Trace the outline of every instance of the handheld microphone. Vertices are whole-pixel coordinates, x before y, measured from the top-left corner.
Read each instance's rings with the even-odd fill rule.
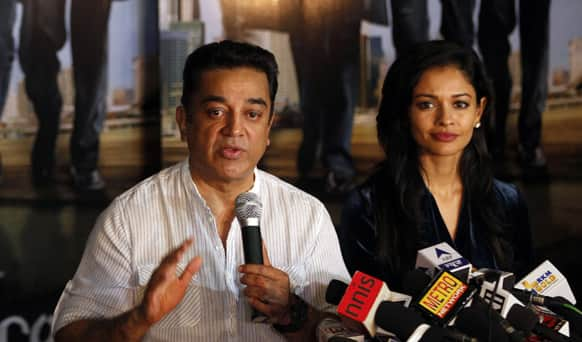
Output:
[[[530,303],[536,305],[543,306],[559,314],[559,312],[554,311],[554,309],[559,309],[565,305],[574,305],[562,296],[554,297],[546,296],[538,294],[532,291],[523,290],[519,289],[512,289],[511,292],[515,297],[522,301],[526,303]]]
[[[415,268],[426,270],[430,277],[434,277],[439,271],[444,270],[455,275],[456,277],[464,282],[468,282],[469,277],[472,265],[467,259],[462,256],[447,243],[443,242],[438,244],[428,247],[418,251]]]
[[[551,323],[554,327],[560,327],[559,332],[567,336],[573,334],[580,334],[582,331],[582,318],[579,311],[572,304],[576,304],[576,299],[565,276],[547,259],[517,283],[515,288],[519,290],[524,290],[533,292],[535,296],[531,298],[533,307],[538,314],[544,318],[544,322]],[[561,297],[569,303],[560,304],[554,300],[548,298],[556,299]],[[561,320],[557,317],[553,316],[551,312],[560,315],[568,321]],[[537,295],[545,296],[543,298]]]
[[[247,192],[239,194],[235,201],[235,213],[240,225],[242,233],[244,256],[246,264],[263,264],[262,243],[262,239],[260,229],[260,219],[262,212],[262,205],[257,195],[251,192]],[[265,323],[268,318],[254,308],[252,308],[252,322]]]
[[[526,303],[530,303],[538,306],[542,306],[548,309],[567,320],[574,334],[580,334],[582,331],[582,312],[566,299],[560,296],[556,297],[551,297],[537,294],[531,291],[516,289],[510,291],[519,299]]]
[[[393,333],[399,338],[408,342],[424,342],[441,341],[445,340],[463,342],[476,342],[476,339],[457,331],[429,325],[426,322],[419,313],[396,303],[392,302],[382,302],[378,307],[375,317],[376,324],[383,329]]]
[[[569,340],[568,337],[544,325],[539,323],[537,314],[523,306],[513,306],[508,313],[507,319],[513,324],[521,330],[528,332],[531,332],[543,338],[556,342],[565,342]]]
[[[499,277],[496,281],[483,281],[480,290],[480,297],[484,299],[493,309],[499,312],[502,317],[506,318],[509,310],[515,305],[525,306],[514,296],[513,296],[511,291],[514,284],[514,276],[512,273],[504,272],[500,272]]]
[[[406,273],[403,278],[402,284],[403,289],[411,296],[412,296],[413,300],[417,300],[418,298],[423,292],[431,281],[431,277],[429,276],[423,271],[419,269],[415,269]]]
[[[470,333],[480,341],[509,342],[508,336],[500,324],[489,324],[492,323],[498,323],[496,322],[490,322],[490,317],[488,317],[487,313],[478,308],[472,306],[463,309],[459,312],[455,321],[455,325],[461,332]]]
[[[453,319],[456,315],[476,293],[476,289],[470,287],[452,274],[443,270],[435,277],[413,303],[413,306],[419,309],[429,320],[438,325],[445,325]]]
[[[483,314],[486,319],[486,327],[493,329],[493,327],[497,327],[501,328],[510,339],[512,341],[516,342],[520,342],[525,340],[525,336],[524,332],[514,326],[509,320],[504,317],[497,311],[492,308],[489,303],[486,303],[481,297],[477,297],[472,304],[471,309],[477,310]],[[515,304],[511,304],[514,306],[520,306]]]
[[[411,297],[390,291],[386,285],[378,279],[357,271],[349,286],[338,280],[331,280],[326,292],[326,301],[331,304],[338,305],[338,314],[361,323],[372,336],[376,336],[376,330],[382,330],[394,334],[402,340],[406,339],[410,342],[421,341],[426,342],[441,341],[444,335],[452,341],[467,342],[475,342],[475,340],[463,334],[438,327],[432,327],[426,323],[419,313],[403,305],[398,301],[392,301],[401,297]],[[373,282],[375,286],[370,286]]]
[[[387,286],[379,279],[368,275],[359,271],[356,271],[339,302],[337,310],[338,314],[361,323],[372,337],[376,335],[376,326],[374,322],[374,316],[379,304],[383,301],[388,300],[391,296],[391,292]],[[331,285],[338,282],[331,281],[326,293],[326,299],[334,300],[333,305],[338,296],[333,294],[327,295],[331,291],[341,292],[340,285]]]
[[[326,291],[326,301],[331,304],[338,306],[337,311],[339,315],[349,318],[362,324],[371,336],[375,336],[377,332],[377,328],[374,322],[374,315],[379,304],[384,301],[396,302],[400,305],[409,305],[411,298],[409,296],[390,290],[386,284],[379,279],[368,275],[360,271],[356,271],[349,285],[335,279],[331,281]]]
[[[566,278],[549,260],[546,260],[517,283],[515,287],[518,289],[531,291],[541,295],[553,297],[561,296],[571,303],[576,305],[576,300],[574,295]]]
[[[262,245],[262,241],[260,229],[260,220],[262,212],[262,205],[257,195],[251,192],[247,192],[239,194],[235,201],[235,213],[241,227],[243,243],[245,263],[250,264],[263,264]]]

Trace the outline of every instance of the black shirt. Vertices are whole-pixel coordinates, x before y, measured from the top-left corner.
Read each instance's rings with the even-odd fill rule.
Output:
[[[374,216],[371,194],[371,185],[367,183],[353,190],[344,204],[341,223],[337,230],[345,263],[351,274],[358,270],[381,279],[396,290],[400,289],[403,273],[398,274],[388,269],[379,261],[376,254],[377,232]],[[423,214],[416,244],[418,250],[445,241],[466,258],[477,268],[499,268],[486,234],[484,224],[474,217],[468,196],[464,194],[455,239],[451,238],[434,198],[426,187],[421,200],[421,209]],[[531,232],[526,204],[516,186],[496,180],[494,180],[494,190],[503,212],[503,219],[507,227],[506,241],[511,248],[506,252],[511,256],[510,267],[503,270],[513,272],[519,277],[528,271],[532,261],[532,253]],[[403,264],[414,265],[415,260],[409,260]]]

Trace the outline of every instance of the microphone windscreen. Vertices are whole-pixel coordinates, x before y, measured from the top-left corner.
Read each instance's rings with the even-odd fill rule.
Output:
[[[235,203],[235,213],[238,220],[242,222],[246,221],[249,218],[255,218],[260,219],[262,212],[262,205],[257,194],[250,192],[244,192],[237,196]]]
[[[332,279],[327,288],[325,298],[327,303],[335,305],[339,304],[347,289],[348,285],[341,281],[334,279]]]
[[[384,301],[379,306],[375,316],[375,321],[376,325],[387,331],[388,331],[394,334],[402,340],[407,340],[409,337],[416,329],[418,327],[425,322],[419,313],[403,306],[400,304],[393,302]]]
[[[403,278],[403,291],[414,298],[416,298],[421,295],[432,279],[423,271],[419,269],[415,269],[406,273]]]
[[[539,321],[537,314],[525,307],[518,305],[513,305],[510,309],[507,315],[507,320],[517,329],[526,332],[531,332]]]
[[[460,331],[475,337],[480,341],[495,341],[504,342],[509,341],[509,338],[497,320],[493,315],[489,315],[482,308],[472,307],[468,307],[461,310],[458,314],[454,326]]]

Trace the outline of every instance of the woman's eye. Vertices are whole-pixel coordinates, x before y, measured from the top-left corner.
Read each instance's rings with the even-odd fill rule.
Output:
[[[422,110],[423,109],[430,109],[434,107],[433,103],[432,103],[428,101],[417,102],[417,107]]]
[[[464,101],[458,101],[454,103],[455,107],[461,109],[465,109],[469,107],[469,103],[468,103]]]

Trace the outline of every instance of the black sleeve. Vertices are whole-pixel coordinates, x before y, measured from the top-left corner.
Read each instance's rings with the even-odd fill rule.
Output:
[[[513,201],[512,210],[510,214],[513,219],[513,239],[514,257],[513,270],[518,279],[530,272],[533,266],[534,259],[533,252],[532,234],[527,205],[524,198],[519,190],[515,186],[515,193]]]
[[[375,254],[376,231],[372,211],[369,191],[360,187],[351,192],[348,196],[344,204],[341,217],[341,222],[337,229],[338,236],[344,261],[351,275],[357,270],[377,277],[382,274],[381,270],[377,264]]]

